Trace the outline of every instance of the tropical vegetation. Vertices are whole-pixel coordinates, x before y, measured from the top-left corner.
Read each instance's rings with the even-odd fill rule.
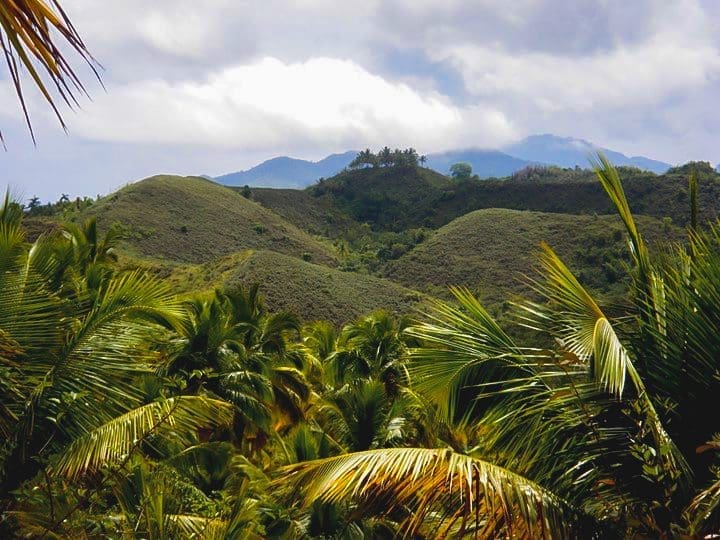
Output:
[[[27,209],[7,195],[0,209],[0,536],[10,538],[529,538],[716,537],[720,528],[720,425],[712,413],[720,385],[720,224],[702,222],[699,198],[699,181],[717,174],[695,165],[669,171],[668,180],[687,175],[687,187],[673,203],[688,203],[686,240],[658,249],[647,240],[633,214],[617,170],[601,155],[593,166],[601,189],[618,215],[627,244],[624,300],[604,306],[549,245],[542,243],[536,274],[527,276],[528,296],[512,300],[499,322],[468,288],[452,287],[452,301],[435,300],[411,320],[378,309],[340,327],[329,321],[306,322],[301,314],[267,308],[257,284],[232,283],[179,296],[166,279],[122,259],[121,239],[133,234],[147,240],[153,234],[100,225],[94,212],[117,201],[62,200],[45,206],[34,196]],[[452,203],[460,195],[486,193],[474,183],[466,163],[453,166],[455,182],[416,167],[426,160],[413,149],[391,151],[387,146],[377,153],[361,151],[346,173],[312,188],[310,196],[337,198],[353,218],[369,222],[360,238],[385,263],[426,239],[422,226],[444,224],[436,209],[442,202],[461,214],[476,202]],[[62,123],[55,101],[39,73],[44,72],[62,100],[71,105],[84,88],[53,39],[55,33],[92,66],[92,58],[58,3],[0,1],[0,45],[28,124],[20,74],[25,69]],[[333,264],[344,243],[331,248],[280,222],[269,244],[292,245],[306,264],[315,254]],[[353,177],[380,182],[397,173],[426,188],[414,199],[370,190],[358,195]],[[530,168],[507,183],[513,190],[557,177],[560,191],[584,173]],[[240,245],[269,232],[266,222],[247,222],[248,214],[270,221],[274,216],[251,204],[244,192]],[[176,224],[170,237],[183,247],[200,222]],[[64,215],[48,230],[25,226],[30,219]]]
[[[628,242],[628,298],[620,305],[602,306],[549,246],[543,244],[538,273],[527,278],[532,295],[514,302],[499,324],[468,289],[452,288],[453,301],[435,301],[411,320],[377,310],[340,328],[331,322],[304,323],[293,313],[266,309],[259,286],[240,284],[178,298],[165,280],[118,263],[120,232],[115,228],[100,230],[94,217],[80,223],[66,223],[30,241],[22,224],[27,212],[8,196],[0,210],[0,425],[4,440],[0,454],[0,532],[6,537],[238,538],[549,537],[703,536],[720,528],[720,474],[716,465],[720,441],[711,412],[719,383],[717,362],[720,290],[720,229],[697,222],[697,179],[691,174],[688,189],[692,203],[686,241],[657,251],[648,245],[630,209],[617,171],[601,156],[594,170],[617,212]]]

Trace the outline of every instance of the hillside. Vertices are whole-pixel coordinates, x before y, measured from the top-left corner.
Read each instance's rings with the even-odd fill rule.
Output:
[[[183,265],[172,267],[167,265],[145,264],[146,268],[163,277],[179,293],[195,292],[240,284],[247,285],[259,282],[267,307],[271,310],[290,310],[308,321],[324,319],[341,325],[369,312],[382,308],[396,314],[411,314],[424,300],[424,295],[386,279],[358,273],[344,272],[270,251],[246,251],[226,256],[202,265]]]
[[[464,285],[476,291],[490,304],[510,299],[518,293],[528,293],[529,289],[520,279],[522,274],[531,274],[540,242],[545,241],[566,261],[584,283],[600,293],[616,294],[625,289],[619,281],[623,274],[622,265],[626,257],[624,230],[618,218],[611,216],[570,215],[496,209],[487,209],[473,212],[457,219],[440,229],[424,243],[389,265],[386,276],[403,284],[436,295],[446,295],[447,285]],[[681,238],[681,230],[654,219],[638,216],[639,225],[651,241]]]
[[[350,229],[357,228],[359,224],[334,204],[332,199],[327,197],[313,197],[307,190],[260,188],[252,188],[250,192],[250,199],[271,210],[302,230],[311,234],[334,238],[344,236]],[[243,188],[231,188],[241,192]]]
[[[452,187],[453,181],[447,177],[426,168],[407,166],[405,167],[382,167],[345,171],[329,179],[320,182],[307,189],[314,197],[328,197],[338,209],[360,222],[368,222],[377,230],[401,230],[426,224],[433,214],[435,207],[446,191]]]
[[[223,255],[247,249],[267,249],[297,257],[303,257],[322,264],[335,264],[336,260],[330,249],[276,214],[230,189],[197,177],[155,176],[128,186],[103,199],[91,207],[88,214],[97,216],[102,227],[120,222],[126,232],[128,248],[142,256],[192,263],[206,262]]]
[[[344,172],[307,189],[312,195],[330,200],[336,208],[358,220],[368,222],[376,230],[400,230],[419,227],[438,228],[471,211],[489,208],[503,208],[544,212],[580,214],[609,214],[614,212],[612,205],[598,182],[589,171],[552,168],[547,170],[532,168],[516,174],[508,180],[454,180],[424,168],[402,167],[389,167]],[[698,171],[699,187],[699,214],[702,221],[715,220],[720,210],[720,175],[707,164],[699,163],[671,169],[664,175],[659,176],[632,168],[621,168],[620,173],[633,212],[661,218],[669,217],[678,225],[685,225],[689,217],[688,174],[693,167]]]

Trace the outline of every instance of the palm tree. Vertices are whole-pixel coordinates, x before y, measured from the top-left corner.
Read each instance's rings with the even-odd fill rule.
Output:
[[[24,0],[20,2],[8,0],[0,0],[0,49],[5,57],[10,77],[17,95],[33,140],[35,140],[23,92],[21,73],[23,67],[31,77],[32,80],[56,115],[63,128],[66,128],[49,86],[53,87],[59,98],[69,106],[77,105],[76,93],[86,94],[83,84],[71,66],[62,49],[66,47],[75,51],[90,67],[96,76],[95,62],[72,23],[58,2],[54,2],[52,7],[43,0]],[[0,141],[3,141],[1,132]]]
[[[116,249],[121,239],[121,231],[115,227],[110,227],[101,237],[98,229],[96,217],[89,217],[81,226],[71,223],[62,225],[62,234],[68,240],[74,267],[82,276],[86,275],[90,272],[92,267],[105,267],[117,261],[117,254]]]
[[[410,375],[417,390],[431,399],[448,425],[460,427],[471,435],[465,449],[439,439],[436,448],[405,448],[368,450],[294,465],[281,473],[300,501],[354,502],[357,513],[394,516],[401,521],[403,534],[437,536],[563,536],[704,535],[720,527],[720,480],[706,456],[720,450],[717,421],[705,414],[718,392],[718,305],[720,301],[720,227],[714,224],[706,233],[691,231],[689,249],[676,248],[672,257],[654,263],[633,220],[617,172],[602,155],[594,167],[601,183],[615,205],[627,231],[632,259],[632,308],[625,316],[611,320],[549,246],[542,247],[541,274],[533,285],[544,301],[517,304],[519,323],[537,332],[541,347],[519,344],[505,332],[467,290],[454,289],[457,305],[438,302],[429,320],[406,331],[423,343],[411,351]]]
[[[233,413],[227,404],[207,397],[168,397],[161,395],[148,402],[138,382],[145,377],[153,377],[160,359],[154,344],[162,334],[181,327],[184,314],[182,307],[165,285],[137,271],[108,273],[93,289],[84,286],[68,297],[54,279],[66,260],[56,257],[58,236],[41,237],[31,246],[25,243],[18,206],[7,198],[0,210],[0,386],[0,433],[4,434],[0,454],[0,492],[6,495],[40,472],[46,480],[41,484],[54,510],[45,516],[42,535],[61,531],[66,520],[88,501],[81,497],[63,509],[55,491],[62,483],[96,476],[100,470],[119,474],[134,457],[149,451],[148,440],[155,453],[170,444],[197,442],[198,429],[229,424]],[[13,503],[4,497],[0,501],[5,512]]]
[[[393,155],[391,149],[386,146],[378,153],[378,161],[380,166],[386,167],[392,165]]]
[[[271,433],[294,425],[304,417],[306,403],[310,395],[310,386],[304,375],[305,361],[304,352],[288,344],[288,336],[299,332],[298,318],[288,313],[266,313],[256,284],[247,289],[240,287],[230,292],[216,291],[210,298],[193,300],[188,305],[190,313],[188,322],[182,330],[180,342],[168,352],[168,361],[163,373],[184,378],[184,393],[195,395],[206,393],[234,404],[236,409],[235,436],[239,442],[249,443],[254,450],[261,450]]]
[[[392,316],[383,310],[379,310],[344,327],[338,340],[337,349],[326,357],[326,368],[336,385],[341,384],[350,379],[375,379],[383,382],[387,395],[395,396],[402,382],[408,379],[404,368],[405,354],[405,347],[402,336],[402,331],[407,323],[406,319],[397,324]]]

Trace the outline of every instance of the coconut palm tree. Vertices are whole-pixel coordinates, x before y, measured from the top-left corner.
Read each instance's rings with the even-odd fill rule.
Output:
[[[146,398],[138,381],[153,376],[161,359],[153,344],[166,333],[182,326],[184,309],[164,284],[137,271],[109,273],[95,288],[79,287],[77,294],[68,297],[54,279],[66,261],[56,254],[62,251],[54,244],[64,238],[44,235],[31,245],[25,243],[18,206],[7,198],[0,209],[0,432],[4,435],[0,453],[0,493],[7,494],[40,473],[45,479],[40,485],[54,510],[34,524],[43,528],[41,535],[62,531],[65,521],[88,501],[81,497],[70,502],[64,509],[55,496],[63,483],[94,477],[102,470],[119,473],[135,456],[151,451],[157,453],[170,444],[197,442],[199,428],[230,424],[233,410],[226,403],[204,397],[191,396]],[[11,499],[1,498],[3,512],[13,507]]]
[[[467,290],[454,289],[456,304],[437,302],[429,320],[406,330],[423,344],[411,350],[410,374],[416,389],[430,399],[445,422],[470,434],[466,448],[459,448],[439,438],[435,448],[372,449],[299,464],[283,470],[283,477],[303,505],[316,500],[328,503],[354,501],[357,513],[396,517],[405,536],[556,537],[600,535],[604,537],[704,535],[720,527],[720,479],[708,458],[720,449],[717,421],[706,414],[717,392],[720,286],[720,227],[714,224],[703,234],[693,225],[689,248],[679,247],[661,261],[653,259],[632,217],[617,172],[602,155],[594,165],[599,179],[625,224],[632,260],[632,308],[622,317],[610,318],[549,246],[542,246],[540,276],[531,282],[543,301],[517,304],[517,321],[537,333],[539,346],[515,342]],[[692,178],[691,191],[698,189]]]
[[[405,318],[396,323],[393,316],[383,310],[379,310],[345,326],[340,333],[335,352],[326,356],[326,367],[336,385],[343,385],[347,380],[373,379],[381,381],[385,386],[386,393],[391,396],[397,395],[401,383],[408,380],[404,365],[406,352],[402,331],[408,322]]]

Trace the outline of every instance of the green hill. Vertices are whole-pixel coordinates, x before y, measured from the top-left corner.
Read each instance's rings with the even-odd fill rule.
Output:
[[[388,167],[346,171],[308,188],[308,192],[318,199],[318,205],[330,206],[360,222],[368,222],[375,230],[396,231],[419,227],[438,228],[467,213],[478,209],[497,208],[571,214],[612,214],[615,210],[591,171],[554,168],[531,168],[506,179],[479,180],[475,179],[456,181],[427,169],[415,167]],[[675,168],[660,176],[630,168],[619,169],[632,211],[637,214],[648,214],[659,218],[670,217],[675,224],[685,225],[689,217],[688,175],[691,169],[697,169],[699,181],[699,214],[702,221],[715,220],[720,212],[720,175],[704,162]]]
[[[495,303],[509,299],[519,293],[529,294],[529,288],[520,276],[531,274],[541,240],[547,242],[570,266],[584,283],[600,293],[618,294],[626,289],[622,281],[624,262],[627,258],[624,230],[618,218],[610,216],[572,215],[496,209],[487,209],[473,212],[457,219],[440,229],[424,243],[390,264],[386,272],[386,277],[410,287],[440,296],[445,295],[448,285],[463,285],[479,292],[486,302]],[[652,243],[661,239],[678,240],[683,232],[665,222],[639,215],[637,222]]]
[[[423,295],[385,279],[367,275],[341,271],[306,262],[271,252],[257,252],[245,260],[226,281],[226,287],[238,283],[260,283],[268,308],[290,310],[308,321],[326,319],[338,324],[345,323],[374,310],[382,308],[396,314],[410,314],[423,300]]]
[[[178,292],[197,292],[217,288],[260,283],[265,302],[270,310],[290,310],[307,321],[325,319],[340,325],[372,311],[382,308],[396,314],[410,314],[426,299],[425,295],[382,278],[368,275],[342,271],[311,263],[271,251],[248,251],[230,255],[202,265],[145,265],[152,271],[166,279]]]
[[[106,226],[120,222],[125,230],[130,250],[140,256],[194,263],[206,262],[223,255],[247,249],[267,249],[324,264],[334,265],[336,261],[331,249],[273,212],[229,189],[202,178],[171,176],[155,176],[130,185],[103,199],[89,209],[88,214],[97,215],[100,224]]]
[[[315,197],[330,200],[335,207],[358,222],[368,222],[377,230],[391,230],[398,231],[427,225],[431,223],[436,205],[443,198],[445,193],[453,184],[452,180],[430,169],[410,166],[373,168],[345,171],[329,179],[320,181],[315,185],[308,188],[308,192]]]
[[[302,230],[314,235],[336,238],[345,236],[349,230],[358,228],[358,223],[338,207],[330,197],[314,197],[307,190],[291,189],[257,188],[251,188],[250,199],[273,211]],[[231,188],[241,193],[244,188]]]

